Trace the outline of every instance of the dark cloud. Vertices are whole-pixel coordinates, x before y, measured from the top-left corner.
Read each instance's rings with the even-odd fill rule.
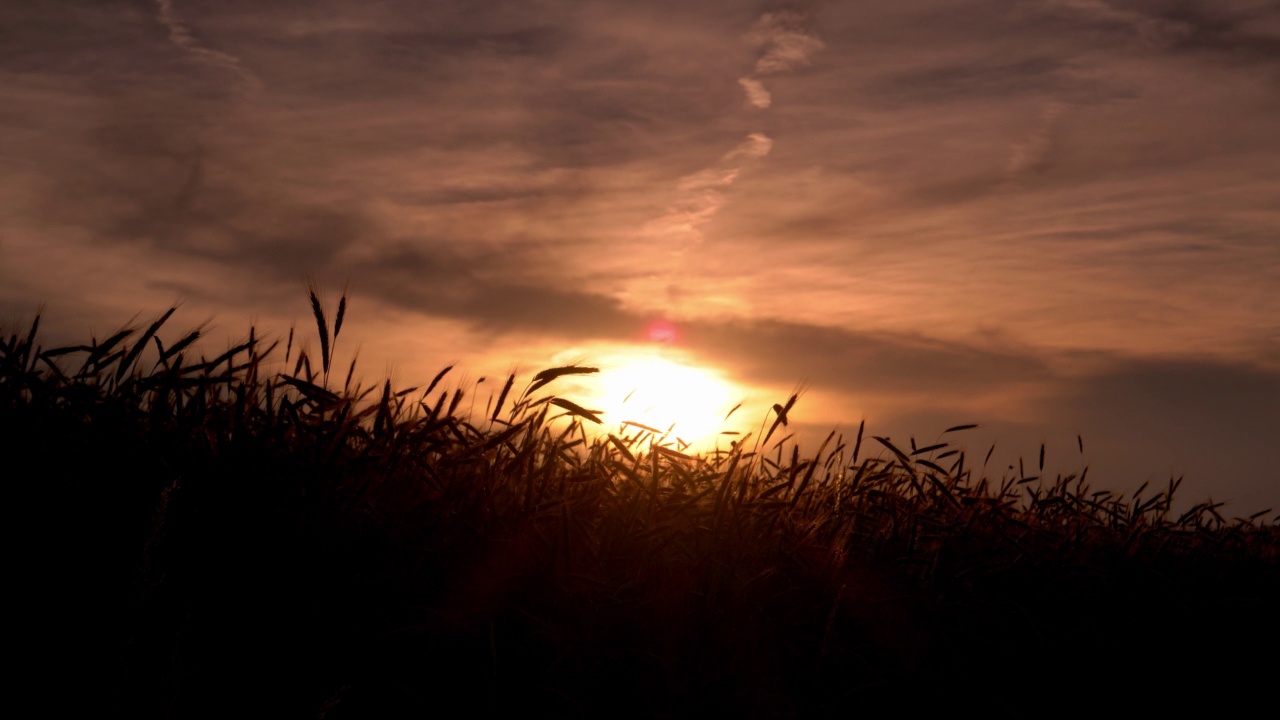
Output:
[[[221,171],[228,168],[206,158],[198,132],[179,122],[171,125],[136,121],[126,125],[108,125],[97,128],[85,163],[54,180],[41,210],[51,222],[79,225],[89,230],[97,243],[145,244],[156,252],[214,260],[268,278],[292,280],[324,269],[340,250],[369,237],[370,223],[357,213],[306,202],[250,171],[210,177],[209,164]]]
[[[483,333],[521,332],[548,335],[572,341],[623,339],[632,336],[643,320],[628,313],[610,298],[565,287],[551,287],[513,282],[510,278],[519,276],[519,265],[528,258],[528,250],[512,254],[483,248],[467,249],[438,243],[402,240],[368,261],[349,264],[343,268],[353,283],[367,288],[374,298],[425,315],[454,318]]]
[[[265,265],[268,271],[295,258],[312,273],[352,242],[374,242],[362,203],[382,196],[416,207],[547,200],[552,194],[562,206],[594,191],[587,185],[561,181],[554,190],[522,184],[512,176],[453,181],[463,167],[437,167],[433,187],[349,178],[350,160],[400,162],[407,152],[495,152],[522,159],[513,166],[532,170],[607,167],[674,157],[672,176],[721,150],[701,150],[717,139],[737,141],[741,132],[716,128],[715,118],[738,101],[732,61],[720,60],[724,82],[706,78],[707,63],[691,69],[679,54],[693,39],[678,40],[669,55],[646,45],[646,38],[579,27],[563,5],[513,14],[505,4],[381,5],[362,11],[343,5],[295,16],[272,9],[257,10],[254,22],[235,23],[226,11],[207,4],[178,3],[169,20],[185,32],[182,43],[170,39],[154,7],[128,5],[130,22],[83,45],[74,40],[42,46],[37,19],[25,18],[27,45],[10,57],[12,67],[77,78],[92,110],[72,135],[55,141],[72,149],[63,163],[40,162],[46,190],[37,211],[45,222],[76,225],[104,240],[153,243],[161,250]],[[117,94],[99,94],[83,76],[85,66],[112,68],[115,75],[147,78]],[[310,199],[325,185],[343,185],[337,203]],[[246,94],[240,75],[250,75],[261,82],[256,94]],[[50,108],[36,108],[21,124],[35,126]],[[92,35],[91,23],[71,26],[68,36]],[[35,164],[45,146],[18,149]],[[45,54],[58,60],[47,68],[38,59]],[[287,97],[284,106],[263,100]],[[483,234],[483,220],[470,233]]]
[[[1146,481],[1162,489],[1170,479],[1183,478],[1178,507],[1182,509],[1208,498],[1228,502],[1227,515],[1247,515],[1275,504],[1280,485],[1280,448],[1274,440],[1280,433],[1280,373],[1246,365],[1190,360],[1129,359],[1111,357],[1087,373],[1054,374],[1042,380],[1034,402],[1019,420],[983,409],[980,403],[945,403],[938,407],[906,403],[897,410],[850,408],[866,420],[869,434],[886,435],[905,448],[912,441],[921,446],[944,440],[967,451],[967,466],[980,468],[989,449],[993,452],[985,473],[996,478],[1015,473],[1020,459],[1028,476],[1036,474],[1040,445],[1046,445],[1046,476],[1080,474],[1087,465],[1094,487],[1130,492]],[[825,436],[831,427],[807,422],[804,437],[809,444]],[[950,436],[941,435],[947,427],[975,422],[981,427]],[[873,455],[882,450],[872,442],[867,451]],[[803,398],[796,416],[805,417]],[[849,436],[851,429],[847,421],[841,428]],[[977,391],[979,386],[971,383],[964,390]],[[1083,440],[1083,455],[1077,445],[1077,436]]]
[[[162,59],[176,55],[156,42],[164,37],[163,30],[156,25],[154,3],[112,0],[96,3],[86,3],[73,0],[53,0],[39,3],[5,3],[0,12],[0,67],[10,71],[86,75],[99,82],[114,72],[138,62],[161,63],[157,71],[169,69]],[[131,52],[121,53],[126,46]]]
[[[935,65],[893,73],[876,79],[867,86],[868,99],[892,106],[911,104],[935,104],[945,102],[981,102],[996,98],[1016,96],[1050,96],[1076,103],[1095,103],[1134,97],[1134,89],[1109,84],[1080,72],[1081,68],[1068,58],[1035,54],[1011,61],[1003,53],[959,63],[953,60]]]
[[[682,346],[715,365],[730,367],[746,381],[763,385],[806,383],[829,390],[876,394],[921,393],[954,399],[1052,379],[1052,373],[1044,361],[1029,350],[1018,351],[905,335],[865,332],[776,320],[733,321],[690,321],[680,323]],[[645,313],[628,310],[612,298],[567,287],[509,282],[529,256],[511,258],[496,250],[469,251],[403,240],[396,248],[368,262],[347,266],[353,282],[381,299],[423,314],[456,318],[483,332],[534,332],[576,343],[630,340],[652,317]]]
[[[692,324],[682,331],[690,346],[762,384],[808,382],[814,385],[847,392],[968,394],[1049,377],[1043,361],[1031,355],[904,335],[865,332],[772,320],[715,324]]]
[[[1184,474],[1192,493],[1233,501],[1233,511],[1248,514],[1274,501],[1280,486],[1280,415],[1280,374],[1244,365],[1191,361],[1143,359],[1119,362],[1107,371],[1061,385],[1059,395],[1045,405],[1062,414],[1057,419],[1087,429],[1095,456],[1107,460],[1108,476],[1132,484],[1149,479],[1159,482]]]
[[[1217,427],[1195,441],[1226,445],[1236,425],[1255,429],[1258,437],[1273,436],[1280,432],[1280,376],[1251,366],[1190,360],[1135,359],[1122,361],[1078,384],[1063,402],[1076,413],[1097,417],[1105,416],[1106,422],[1120,424],[1148,421],[1167,433],[1188,426],[1182,439],[1191,440],[1191,433],[1199,434],[1204,429],[1190,430],[1196,416],[1209,421]],[[1112,408],[1099,412],[1107,404],[1125,408],[1125,412],[1117,412]],[[1280,446],[1273,446],[1272,453],[1280,452]]]
[[[1192,216],[1169,222],[1153,222],[1122,224],[1101,228],[1057,230],[1032,234],[1027,237],[1062,242],[1089,241],[1115,241],[1123,238],[1164,234],[1185,238],[1187,249],[1210,250],[1225,250],[1223,246],[1204,241],[1196,242],[1197,239],[1209,238],[1259,246],[1269,243],[1273,237],[1271,228],[1247,218],[1199,217]]]
[[[1169,46],[1171,50],[1215,56],[1234,63],[1254,64],[1258,63],[1273,64],[1280,62],[1280,33],[1275,24],[1280,18],[1280,6],[1275,3],[1263,3],[1234,7],[1229,4],[1203,1],[1178,0],[1157,3],[1141,2],[1137,4],[1175,29],[1169,36]]]

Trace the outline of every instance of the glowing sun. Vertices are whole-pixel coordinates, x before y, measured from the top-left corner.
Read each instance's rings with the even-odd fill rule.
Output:
[[[600,376],[599,396],[593,402],[603,411],[605,424],[613,428],[625,421],[639,423],[665,432],[674,425],[673,435],[692,445],[710,445],[721,430],[726,414],[733,408],[733,387],[716,372],[689,364],[655,350],[617,358],[603,367]]]

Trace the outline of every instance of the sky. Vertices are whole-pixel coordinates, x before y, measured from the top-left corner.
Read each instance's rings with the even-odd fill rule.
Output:
[[[932,444],[949,425],[980,424],[953,437],[978,458],[993,444],[992,476],[1046,448],[1046,474],[1079,472],[1086,464],[1094,485],[1125,490],[1183,475],[1183,506],[1210,497],[1240,515],[1280,505],[1280,3],[1270,0],[902,0],[898,2],[509,1],[0,0],[0,323],[19,325],[41,308],[47,336],[77,342],[180,304],[173,333],[207,322],[208,337],[228,344],[248,331],[308,331],[307,281],[322,287],[330,309],[346,287],[351,310],[335,351],[341,366],[357,351],[365,382],[424,383],[445,365],[480,397],[508,374],[580,361],[603,371],[560,387],[614,424],[664,403],[694,403],[713,416],[744,400],[730,421],[756,433],[769,405],[802,390],[788,429],[810,449],[833,429]],[[676,391],[618,403],[647,377]]]

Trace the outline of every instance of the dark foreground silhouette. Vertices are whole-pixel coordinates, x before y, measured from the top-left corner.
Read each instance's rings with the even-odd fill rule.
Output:
[[[425,388],[365,390],[329,376],[343,311],[332,326],[313,295],[321,356],[249,339],[216,358],[191,357],[199,330],[165,343],[160,321],[81,346],[40,350],[35,326],[0,335],[0,424],[10,501],[15,687],[46,716],[348,718],[548,712],[585,717],[849,717],[928,710],[1030,718],[1107,708],[1148,713],[1271,707],[1280,602],[1280,532],[1273,517],[1228,520],[1212,502],[1172,512],[1174,484],[1128,497],[1093,488],[1082,478],[989,477],[956,445],[897,447],[877,437],[831,438],[812,456],[782,439],[791,402],[776,407],[767,432],[709,456],[689,457],[652,429],[632,425],[613,435],[586,433],[593,413],[545,392],[558,376],[592,370],[572,366],[543,371],[520,393],[513,377],[479,420],[457,414],[464,391],[444,389],[441,375]]]

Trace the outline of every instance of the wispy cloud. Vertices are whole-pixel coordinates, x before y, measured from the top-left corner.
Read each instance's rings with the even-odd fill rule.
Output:
[[[808,65],[812,55],[824,47],[823,42],[805,29],[806,16],[793,10],[763,14],[748,37],[748,41],[759,50],[760,54],[755,65],[755,74],[760,75],[769,75],[794,70]]]
[[[727,153],[714,165],[681,178],[677,186],[678,198],[665,215],[647,224],[643,230],[643,235],[678,249],[702,240],[701,228],[713,218],[726,202],[726,191],[736,180],[747,165],[768,155],[773,146],[773,141],[762,133],[752,133],[734,149]]]
[[[1049,0],[1043,4],[1049,9],[1066,11],[1088,21],[1128,26],[1145,41],[1153,44],[1162,45],[1177,42],[1191,34],[1192,28],[1185,23],[1144,13],[1134,10],[1122,9],[1104,0]]]
[[[1053,129],[1067,106],[1063,103],[1055,101],[1045,103],[1040,115],[1040,121],[1036,128],[1020,141],[1013,145],[1006,171],[1011,177],[1040,166],[1046,161],[1050,148]]]
[[[761,82],[753,78],[747,77],[742,77],[738,81],[746,94],[748,102],[755,107],[763,109],[767,108],[771,105],[772,101],[771,95]]]
[[[680,198],[663,217],[648,224],[644,234],[665,238],[677,238],[683,243],[697,242],[702,237],[700,228],[711,220],[725,203],[725,192],[734,182],[747,163],[764,158],[771,150],[774,142],[762,132],[754,132],[713,166],[681,178],[678,187]],[[746,95],[749,104],[759,109],[768,109],[772,103],[772,95],[755,76],[778,74],[808,65],[810,55],[824,47],[820,40],[805,29],[806,18],[803,14],[791,11],[762,14],[745,39],[759,54],[754,66],[754,75],[739,78],[738,83]]]
[[[810,64],[810,56],[823,48],[825,44],[806,29],[807,16],[793,11],[763,14],[745,38],[749,45],[759,53],[751,75],[743,77],[738,80],[752,106],[762,109],[769,108],[772,103],[771,95],[758,78],[794,70]]]
[[[252,91],[262,90],[262,82],[256,75],[243,66],[239,59],[229,54],[205,47],[194,36],[189,26],[179,20],[173,6],[172,0],[155,0],[157,9],[157,21],[167,29],[170,42],[188,53],[199,62],[211,67],[222,69],[234,75],[242,89]]]

